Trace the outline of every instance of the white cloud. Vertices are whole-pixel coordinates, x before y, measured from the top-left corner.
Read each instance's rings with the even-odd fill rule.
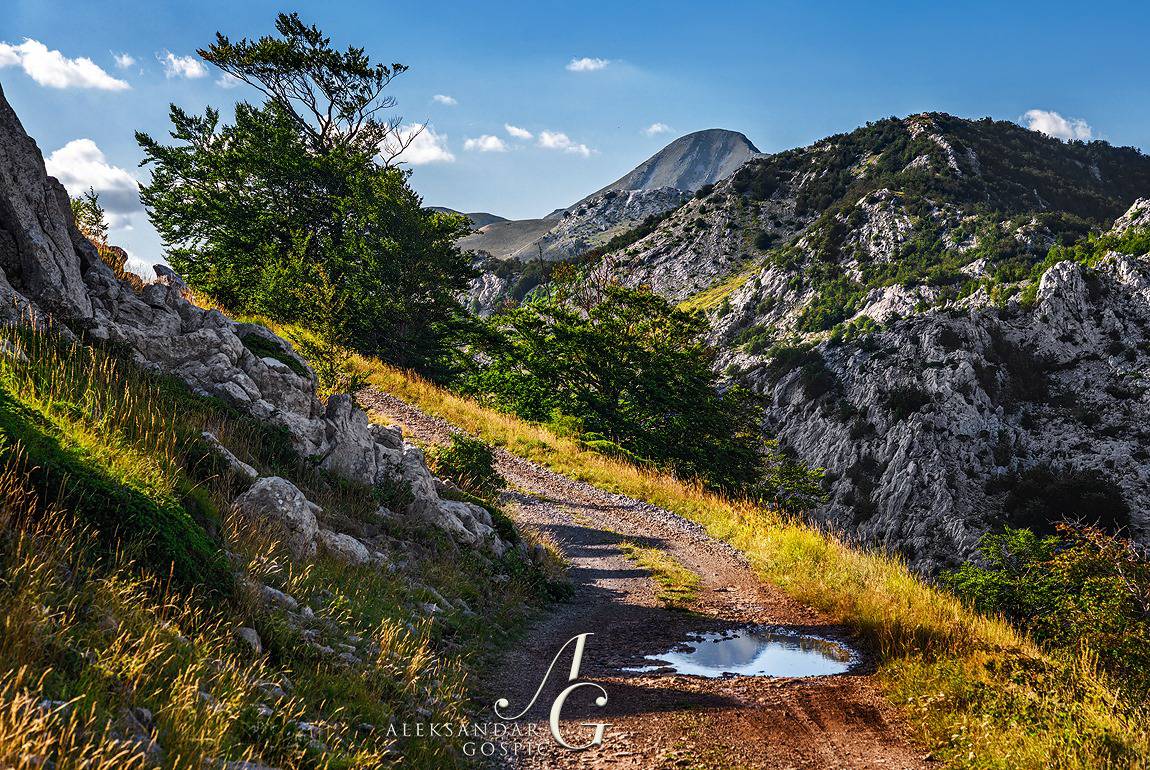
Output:
[[[219,87],[228,90],[235,88],[243,84],[245,82],[234,75],[224,72],[215,80],[215,84]]]
[[[653,136],[665,133],[669,133],[672,129],[666,124],[661,122],[657,122],[652,124],[643,130],[643,133],[649,136]]]
[[[447,144],[447,136],[436,132],[430,126],[412,125],[400,126],[398,130],[404,142],[410,141],[400,154],[394,158],[395,162],[419,165],[454,162],[455,157],[450,151]],[[393,155],[397,145],[389,143],[384,147],[385,155]]]
[[[0,67],[19,66],[39,85],[58,89],[75,88],[84,88],[113,91],[130,89],[130,85],[126,81],[113,77],[87,57],[69,59],[57,50],[49,50],[43,43],[26,38],[22,44],[16,46],[6,43],[0,43]]]
[[[175,78],[196,79],[206,77],[208,72],[202,61],[194,56],[178,56],[167,50],[156,54],[157,59],[163,66],[166,78]]]
[[[1067,119],[1057,112],[1034,109],[1025,112],[1024,119],[1028,129],[1040,132],[1048,136],[1064,140],[1089,140],[1093,134],[1092,129],[1085,120],[1078,118]]]
[[[447,106],[456,106],[458,103],[456,99],[449,95],[440,94],[436,94],[432,97],[434,102]]]
[[[134,272],[144,278],[149,280],[155,277],[155,272],[153,266],[156,262],[155,261],[149,262],[137,256],[126,248],[127,258],[125,265],[126,269]]]
[[[514,138],[524,140],[530,140],[534,138],[532,133],[525,129],[509,124],[505,124],[504,127],[507,133]]]
[[[73,140],[51,153],[45,160],[47,172],[58,179],[72,196],[77,196],[91,188],[100,194],[100,202],[108,215],[109,225],[115,229],[130,229],[130,215],[142,211],[137,180],[125,169],[110,164],[104,154],[92,139],[83,138]]]
[[[484,152],[505,152],[508,148],[504,141],[498,137],[493,135],[483,135],[477,138],[469,138],[464,141],[464,150]]]
[[[611,63],[608,59],[588,57],[574,58],[565,66],[567,70],[573,72],[586,72],[600,70],[605,68]]]
[[[113,58],[118,69],[125,70],[131,68],[137,63],[137,60],[131,55],[127,53],[113,53]]]
[[[564,132],[555,132],[544,130],[539,133],[538,142],[538,146],[542,148],[549,149],[561,150],[568,153],[577,154],[583,157],[588,157],[592,154],[593,150],[584,144],[573,142]]]

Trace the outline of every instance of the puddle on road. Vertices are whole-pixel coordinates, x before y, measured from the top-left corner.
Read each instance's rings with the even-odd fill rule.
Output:
[[[728,631],[691,634],[689,639],[668,652],[646,657],[653,664],[624,670],[633,673],[674,673],[714,678],[726,676],[805,677],[843,674],[859,661],[857,654],[844,644],[817,636],[778,628],[745,628]]]

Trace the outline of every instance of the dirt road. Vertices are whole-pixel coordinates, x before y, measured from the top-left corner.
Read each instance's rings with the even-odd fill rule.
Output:
[[[803,678],[728,677],[706,678],[665,673],[630,674],[625,669],[645,665],[644,656],[661,653],[682,642],[692,632],[719,630],[754,624],[783,626],[849,642],[842,629],[758,580],[742,556],[695,525],[667,511],[566,478],[501,450],[497,466],[514,491],[504,498],[516,520],[550,534],[560,544],[571,566],[575,595],[536,624],[483,690],[509,701],[507,712],[519,712],[531,699],[560,648],[576,635],[589,632],[579,677],[600,684],[609,697],[603,708],[592,702],[601,693],[587,686],[572,693],[562,710],[561,733],[572,746],[589,742],[597,722],[609,723],[601,746],[582,751],[565,750],[552,739],[546,722],[555,697],[567,684],[572,646],[561,657],[534,707],[515,724],[532,724],[537,739],[521,751],[511,765],[523,768],[836,768],[929,768],[923,751],[906,737],[896,712],[884,700],[870,675],[865,655],[846,675]],[[689,611],[666,609],[651,575],[628,558],[619,545],[625,541],[663,550],[700,577],[700,589]],[[401,425],[416,441],[442,443],[454,428],[386,394],[365,390],[359,395],[363,407]]]

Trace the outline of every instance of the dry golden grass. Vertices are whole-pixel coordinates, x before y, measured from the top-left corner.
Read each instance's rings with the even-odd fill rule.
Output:
[[[397,741],[384,733],[390,721],[458,721],[464,714],[471,660],[489,652],[538,600],[532,572],[498,586],[492,579],[499,566],[438,541],[435,532],[405,533],[407,570],[449,599],[464,598],[476,614],[445,613],[431,626],[412,603],[410,575],[365,566],[356,568],[321,558],[306,566],[288,564],[265,535],[231,518],[228,505],[238,490],[217,471],[200,474],[199,432],[209,428],[236,454],[295,482],[330,515],[353,519],[378,507],[370,489],[335,483],[301,459],[281,458],[280,437],[212,400],[194,397],[179,383],[151,376],[106,352],[67,343],[43,329],[0,328],[0,423],[49,439],[68,451],[73,469],[98,472],[104,492],[131,488],[139,498],[179,506],[192,497],[202,512],[218,517],[223,543],[212,543],[212,556],[226,544],[238,586],[177,583],[139,558],[156,544],[148,539],[127,545],[121,517],[114,532],[100,532],[81,517],[73,497],[44,495],[43,475],[34,475],[28,447],[0,428],[0,767],[127,768],[143,766],[149,740],[127,740],[126,710],[145,707],[155,715],[152,734],[162,746],[161,767],[202,769],[227,758],[286,768],[458,767],[458,746],[450,741]],[[332,642],[360,636],[360,664],[344,666],[304,644],[300,620],[256,597],[256,582],[282,589],[314,609],[313,630]],[[265,654],[256,656],[235,638],[238,626],[255,627],[263,640]],[[293,681],[294,688],[265,714],[267,682]],[[302,720],[321,731],[323,746],[314,746],[296,724]],[[51,467],[61,489],[78,489],[74,478]],[[98,504],[103,496],[85,493],[83,501]]]
[[[912,729],[937,757],[953,767],[988,768],[1133,768],[1150,766],[1150,734],[1143,705],[1122,703],[1087,656],[1071,661],[1052,659],[1003,620],[978,615],[952,596],[920,580],[897,557],[854,549],[834,536],[810,528],[781,513],[709,492],[698,485],[585,450],[576,441],[447,391],[415,375],[360,357],[357,362],[372,386],[392,394],[479,437],[571,477],[666,508],[703,525],[713,537],[725,540],[745,553],[763,579],[852,628],[880,660],[879,677],[893,700],[905,707]]]

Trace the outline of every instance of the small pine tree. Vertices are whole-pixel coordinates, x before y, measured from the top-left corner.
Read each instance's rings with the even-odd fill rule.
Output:
[[[71,207],[75,222],[80,232],[98,247],[106,247],[109,227],[103,207],[99,202],[99,194],[90,186],[89,189],[80,195],[70,199]]]

